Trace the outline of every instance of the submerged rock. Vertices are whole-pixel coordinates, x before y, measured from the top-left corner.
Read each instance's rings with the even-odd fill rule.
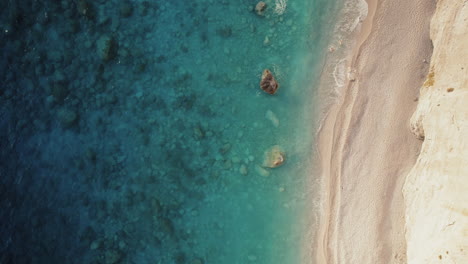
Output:
[[[95,250],[99,248],[100,246],[100,244],[98,240],[93,241],[90,245],[90,248],[91,250]]]
[[[59,110],[57,114],[58,119],[63,127],[67,128],[71,127],[76,124],[76,123],[78,119],[78,114],[74,111],[69,109],[63,108]]]
[[[131,16],[132,16],[133,12],[133,7],[131,3],[132,2],[126,1],[122,1],[120,5],[119,10],[121,17],[127,18]]]
[[[261,1],[259,1],[256,6],[255,9],[255,11],[258,15],[262,16],[267,6],[265,2]]]
[[[243,176],[244,174],[244,176],[248,174],[248,169],[246,165],[242,164],[239,169],[239,171]]]
[[[220,148],[219,152],[222,154],[226,154],[231,148],[231,144],[227,143],[225,144]]]
[[[278,88],[279,88],[279,84],[278,83],[271,72],[267,69],[265,69],[262,74],[261,80],[260,82],[260,86],[262,90],[270,94],[275,94]]]
[[[83,16],[89,19],[95,18],[94,17],[94,10],[92,9],[92,5],[88,2],[84,0],[80,0],[76,3],[77,11],[78,13]]]
[[[120,261],[122,257],[122,255],[119,251],[112,249],[106,251],[104,256],[106,264],[112,264],[116,263]]]
[[[278,127],[279,127],[279,120],[275,114],[270,110],[268,110],[265,115],[265,118],[269,120],[270,120],[273,125],[273,126]]]
[[[281,149],[278,145],[276,145],[271,148],[265,152],[263,166],[266,167],[271,168],[275,168],[280,166],[284,163],[285,159],[285,155]]]
[[[193,130],[194,132],[195,138],[198,140],[203,138],[205,134],[201,127],[199,126],[195,126]]]
[[[203,264],[204,263],[202,259],[201,258],[197,258],[193,260],[192,260],[191,264]]]
[[[232,36],[232,27],[230,26],[223,26],[225,27],[218,28],[216,31],[216,33],[220,36],[224,38],[228,38]]]
[[[116,57],[117,53],[117,44],[115,40],[112,37],[104,35],[99,38],[96,43],[97,51],[102,60],[107,61],[111,60]]]
[[[58,83],[51,86],[51,94],[55,100],[59,103],[63,103],[63,102],[67,96],[68,96],[69,92],[67,88],[64,84],[60,83]]]

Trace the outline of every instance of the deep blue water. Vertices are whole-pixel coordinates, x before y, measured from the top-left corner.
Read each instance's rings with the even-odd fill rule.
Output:
[[[314,109],[317,81],[335,10],[335,0],[288,0],[281,10],[281,1],[267,0],[267,8],[262,16],[255,13],[256,0],[124,1],[85,0],[61,1],[5,1],[0,4],[0,68],[0,263],[159,263],[163,264],[312,263],[310,259],[304,259],[302,249],[311,240],[315,222],[311,215],[315,176],[311,168],[315,116]],[[281,85],[275,96],[264,93],[258,86],[263,69],[270,69]],[[264,167],[264,153],[278,145],[285,155],[285,164],[273,169]]]

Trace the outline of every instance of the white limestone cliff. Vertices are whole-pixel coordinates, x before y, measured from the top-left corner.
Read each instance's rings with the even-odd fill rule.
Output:
[[[406,223],[407,259],[409,264],[430,263],[468,263],[468,0],[438,0],[436,11],[431,22],[431,37],[434,47],[429,74],[421,90],[417,109],[411,120],[411,127],[414,133],[424,141],[417,162],[407,177],[403,191],[406,205]]]

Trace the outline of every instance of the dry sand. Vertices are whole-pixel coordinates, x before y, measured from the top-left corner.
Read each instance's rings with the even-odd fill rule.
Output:
[[[421,144],[410,131],[409,122],[417,104],[418,92],[427,74],[432,47],[429,35],[429,22],[435,7],[435,0],[368,0],[369,14],[363,24],[353,53],[351,65],[356,71],[356,80],[348,82],[340,96],[328,110],[318,136],[319,162],[324,183],[323,213],[317,237],[317,263],[406,263],[406,249],[404,225],[404,215],[405,211],[402,190],[405,177],[415,163]]]

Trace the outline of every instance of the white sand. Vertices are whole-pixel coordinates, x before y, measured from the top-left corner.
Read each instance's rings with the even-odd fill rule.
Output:
[[[406,263],[406,248],[404,226],[404,205],[402,193],[402,186],[406,176],[415,163],[421,144],[410,131],[409,120],[417,104],[418,91],[426,76],[429,64],[432,46],[429,37],[429,24],[436,2],[429,0],[369,0],[369,13],[362,27],[352,58],[351,67],[356,69],[356,81],[347,83],[340,97],[328,110],[318,138],[319,160],[323,178],[325,197],[323,203],[324,208],[318,235],[318,248],[317,263]]]

